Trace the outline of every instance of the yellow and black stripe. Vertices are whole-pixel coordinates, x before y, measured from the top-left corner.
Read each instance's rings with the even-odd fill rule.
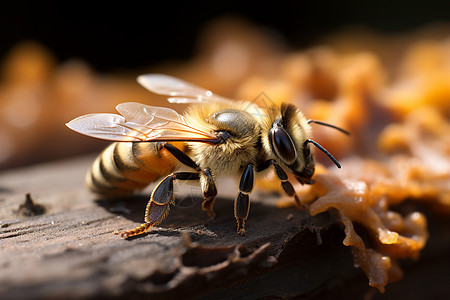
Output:
[[[159,143],[153,142],[115,142],[108,146],[96,159],[86,176],[86,185],[93,191],[100,194],[110,196],[122,196],[134,193],[134,191],[142,189],[159,178],[170,173],[174,168],[176,164],[176,159],[163,147],[159,147]],[[185,144],[181,143],[174,143],[176,147],[183,150]]]

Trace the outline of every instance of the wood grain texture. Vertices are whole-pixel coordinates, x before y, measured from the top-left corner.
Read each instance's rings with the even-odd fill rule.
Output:
[[[308,298],[338,296],[359,298],[367,295],[380,296],[369,287],[363,272],[353,267],[350,251],[342,245],[343,234],[341,229],[328,213],[313,218],[293,207],[281,209],[275,207],[277,196],[253,192],[246,237],[237,236],[233,211],[233,200],[237,192],[236,181],[226,180],[219,183],[219,196],[215,204],[216,218],[212,221],[201,209],[201,197],[189,194],[189,188],[178,194],[178,201],[168,217],[160,226],[137,238],[124,240],[113,232],[134,228],[142,221],[146,203],[152,187],[133,197],[126,199],[101,199],[84,188],[84,175],[95,157],[89,156],[76,159],[40,165],[6,172],[0,175],[0,299],[7,299],[90,298],[107,297],[114,298],[149,297],[153,299],[182,298],[252,299],[267,297],[297,297]],[[42,210],[31,216],[18,208],[25,203],[27,193]],[[443,249],[450,249],[448,239]]]

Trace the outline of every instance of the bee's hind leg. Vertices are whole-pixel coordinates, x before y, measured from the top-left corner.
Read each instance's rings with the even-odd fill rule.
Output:
[[[174,195],[173,182],[176,180],[199,180],[199,173],[187,172],[175,172],[165,177],[153,191],[146,208],[145,219],[145,223],[132,230],[126,231],[121,234],[122,238],[127,238],[144,233],[146,231],[150,228],[159,224],[163,221],[168,214],[170,209],[170,204],[174,204]]]

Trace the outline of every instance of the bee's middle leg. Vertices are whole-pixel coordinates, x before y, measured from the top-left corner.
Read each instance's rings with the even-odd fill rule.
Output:
[[[175,172],[165,177],[155,188],[147,205],[144,221],[146,222],[135,228],[135,229],[123,232],[121,236],[125,238],[141,234],[148,230],[148,229],[161,223],[165,218],[169,212],[170,208],[170,204],[174,204],[174,191],[173,184],[175,180],[199,180],[200,176],[199,173],[189,172]]]
[[[204,201],[202,203],[202,209],[207,212],[210,217],[210,218],[214,218],[215,214],[213,209],[213,205],[215,201],[215,198],[217,194],[217,190],[214,178],[209,168],[206,168],[200,172],[200,179],[203,196]]]
[[[178,160],[185,165],[194,169],[200,173],[200,180],[204,202],[203,200],[202,205],[202,209],[207,212],[210,217],[213,218],[215,217],[213,206],[217,192],[215,181],[210,169],[208,168],[201,170],[199,165],[194,161],[185,153],[169,143],[162,143],[162,146],[172,154]]]
[[[253,189],[255,178],[255,174],[254,176],[255,169],[253,165],[249,164],[244,171],[241,177],[239,187],[239,194],[235,200],[234,207],[235,216],[237,221],[237,233],[240,235],[246,235],[245,226],[245,221],[248,216],[250,208],[250,202],[249,195]]]
[[[194,169],[200,173],[200,180],[204,202],[203,200],[202,205],[202,209],[207,212],[210,217],[214,218],[215,214],[213,210],[213,205],[217,194],[217,190],[214,178],[209,168],[205,168],[204,170],[201,170],[199,165],[194,161],[185,153],[169,143],[165,142],[160,144],[167,150],[178,160],[185,165]]]

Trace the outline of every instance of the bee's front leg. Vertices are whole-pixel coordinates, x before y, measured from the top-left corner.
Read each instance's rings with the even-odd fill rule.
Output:
[[[281,185],[284,191],[289,197],[293,197],[298,208],[303,210],[305,209],[301,203],[297,195],[293,186],[289,180],[288,181],[288,176],[286,172],[278,165],[274,159],[269,159],[262,164],[257,168],[257,172],[259,172],[263,171],[269,167],[272,166],[274,167],[276,176],[277,176],[281,183]]]
[[[245,221],[248,217],[250,206],[250,202],[249,195],[253,189],[255,178],[254,172],[255,172],[253,164],[249,164],[244,171],[241,177],[239,187],[239,194],[235,200],[234,207],[234,211],[237,222],[237,233],[240,235],[246,235],[245,226]]]
[[[153,191],[150,199],[146,207],[145,220],[146,223],[144,223],[132,230],[126,231],[121,234],[122,238],[127,238],[144,233],[146,231],[150,228],[159,224],[163,221],[169,212],[170,208],[170,204],[174,204],[174,193],[173,184],[175,180],[199,180],[200,178],[199,173],[189,172],[175,172],[165,177]]]

